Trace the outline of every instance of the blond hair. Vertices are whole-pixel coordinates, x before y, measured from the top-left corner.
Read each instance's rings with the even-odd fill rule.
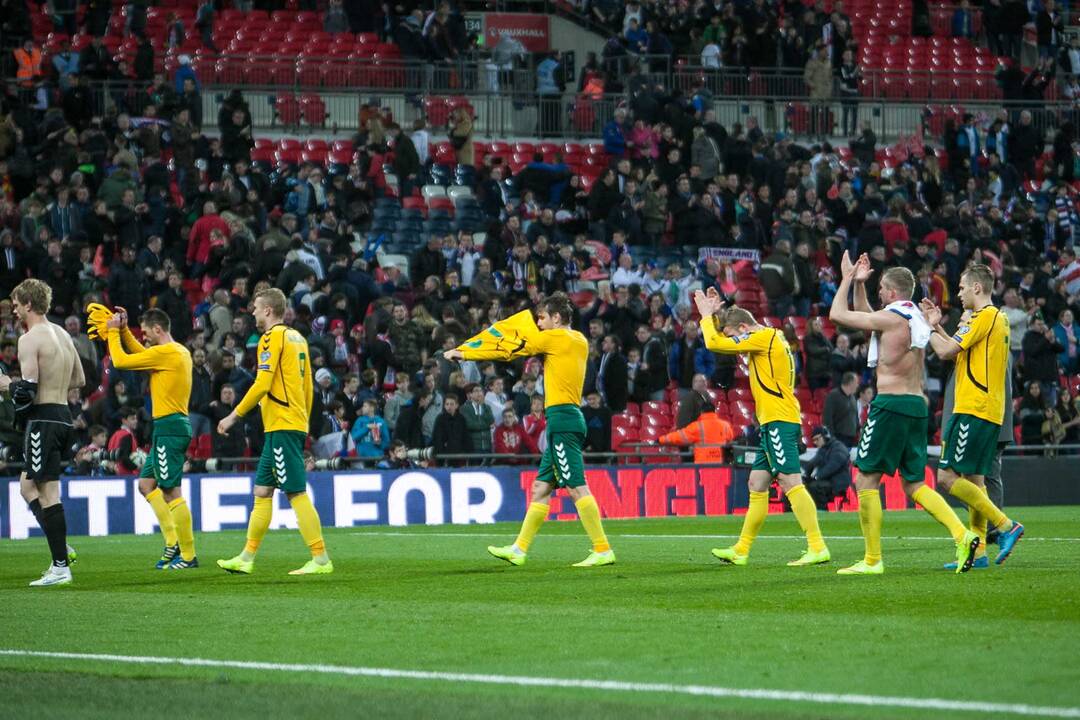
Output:
[[[915,279],[911,271],[905,267],[893,267],[885,271],[882,276],[882,283],[886,283],[903,296],[909,299],[913,296],[915,284]]]
[[[737,306],[732,306],[722,313],[720,320],[721,327],[736,326],[743,324],[752,325],[756,325],[757,321],[750,312]]]
[[[970,266],[962,273],[962,277],[966,277],[970,283],[976,283],[980,284],[983,294],[987,294],[992,293],[995,280],[992,270],[986,265],[977,263]]]
[[[23,281],[13,289],[11,297],[17,302],[23,305],[28,305],[33,312],[45,315],[51,306],[52,292],[51,288],[39,279],[28,279]]]
[[[287,304],[285,295],[279,288],[270,288],[259,291],[255,296],[254,300],[262,300],[265,305],[270,309],[274,316],[280,318],[284,316]]]

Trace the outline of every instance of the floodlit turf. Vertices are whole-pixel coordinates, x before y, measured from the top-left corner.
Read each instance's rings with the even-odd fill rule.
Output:
[[[741,518],[638,520],[606,523],[619,565],[591,571],[568,567],[587,555],[588,543],[578,523],[547,523],[526,565],[516,569],[487,556],[486,545],[512,542],[516,526],[369,528],[327,531],[327,543],[338,571],[329,577],[289,577],[307,557],[297,532],[271,532],[250,577],[226,575],[213,562],[238,552],[244,539],[238,531],[197,536],[202,569],[179,572],[154,571],[161,544],[156,537],[72,538],[80,554],[72,586],[47,589],[25,587],[48,564],[44,539],[0,542],[0,649],[204,659],[664,684],[989,702],[1080,709],[1080,562],[1080,507],[1019,509],[1028,533],[1007,565],[959,576],[937,569],[954,554],[942,529],[921,512],[886,513],[884,548],[887,572],[882,578],[837,577],[834,570],[862,557],[856,514],[821,515],[835,561],[825,567],[787,568],[804,546],[793,516],[771,516],[746,568],[719,565],[708,550],[732,543]],[[835,718],[978,717],[977,712],[693,695],[675,692],[542,687],[303,671],[121,663],[114,660],[0,656],[0,717],[293,717],[676,718]]]

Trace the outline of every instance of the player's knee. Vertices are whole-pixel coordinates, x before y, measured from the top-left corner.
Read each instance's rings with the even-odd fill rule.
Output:
[[[145,497],[155,490],[156,484],[152,478],[140,478],[138,484],[138,489],[141,495]]]
[[[876,490],[879,486],[880,476],[866,474],[860,471],[856,474],[855,481],[855,487],[857,491],[870,490]]]

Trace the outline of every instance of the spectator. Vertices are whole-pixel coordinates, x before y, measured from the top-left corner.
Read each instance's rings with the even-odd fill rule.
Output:
[[[509,397],[505,392],[505,380],[501,377],[493,377],[488,380],[487,385],[488,389],[484,396],[484,401],[491,410],[492,418],[503,418],[503,411],[509,407],[512,409],[513,405]]]
[[[399,371],[395,376],[395,392],[386,400],[382,415],[389,428],[396,428],[402,408],[406,406],[412,399],[414,395],[409,386],[409,374]],[[358,390],[359,384],[359,379],[352,376],[356,380],[355,384]],[[353,400],[348,402],[352,404]]]
[[[1031,319],[1029,329],[1022,342],[1023,358],[1023,379],[1025,383],[1038,383],[1041,387],[1040,397],[1047,406],[1056,405],[1057,399],[1059,370],[1058,361],[1059,354],[1066,352],[1066,348],[1059,343],[1052,330],[1047,327],[1040,312]]]
[[[628,384],[627,361],[621,350],[621,340],[614,335],[606,335],[603,340],[601,348],[602,354],[597,375],[596,387],[606,406],[614,413],[620,413],[625,410],[628,398]]]
[[[466,166],[475,166],[475,161],[473,137],[473,120],[471,107],[465,106],[458,106],[451,115],[452,126],[449,135],[450,141],[455,151],[458,164]]]
[[[858,378],[854,372],[845,372],[842,377],[840,385],[832,389],[826,398],[821,417],[823,425],[829,430],[833,437],[849,448],[854,448],[858,434],[859,426],[858,410],[855,395],[858,388]]]
[[[955,38],[963,38],[971,40],[975,38],[974,24],[973,15],[970,8],[970,4],[968,0],[962,0],[958,8],[953,12],[951,23],[951,36]]]
[[[829,134],[831,129],[827,121],[826,101],[832,97],[833,91],[833,73],[828,47],[820,46],[813,51],[804,69],[804,80],[807,86],[811,100],[811,134],[822,136]]]
[[[1040,60],[1047,58],[1055,58],[1064,32],[1064,20],[1056,8],[1054,0],[1043,0],[1041,9],[1037,13],[1035,18],[1036,36],[1036,42]]]
[[[435,421],[433,431],[432,444],[436,459],[449,454],[461,454],[479,451],[473,449],[470,432],[464,417],[458,411],[458,401],[454,396],[449,396],[444,399],[442,412]],[[460,465],[462,461],[456,460],[446,460],[446,464]],[[490,450],[490,435],[487,448]]]
[[[501,412],[502,422],[495,428],[493,450],[495,454],[504,455],[512,455],[533,454],[537,452],[529,436],[518,421],[515,412],[508,408]],[[503,461],[509,464],[529,464],[533,461],[523,458],[514,458]]]
[[[1073,375],[1080,372],[1080,359],[1078,359],[1077,344],[1080,337],[1080,325],[1075,323],[1072,309],[1060,310],[1058,322],[1053,326],[1053,332],[1057,343],[1065,349],[1058,357],[1059,369],[1066,375]]]
[[[850,346],[850,337],[845,334],[838,334],[835,339],[835,347],[830,358],[830,368],[832,375],[832,386],[837,387],[841,384],[844,373],[851,372],[858,374],[861,368],[858,356],[852,350]]]
[[[198,6],[194,26],[201,33],[202,45],[216,51],[213,41],[214,13],[214,4],[212,0],[204,0]]]
[[[196,348],[191,352],[192,360],[192,389],[189,404],[189,420],[192,426],[192,430],[194,438],[211,433],[211,426],[209,417],[211,410],[211,404],[214,399],[213,392],[213,378],[207,363],[207,354],[204,348]]]
[[[120,426],[111,436],[107,444],[107,449],[118,453],[114,467],[114,472],[121,475],[133,475],[137,474],[142,465],[136,454],[139,449],[139,445],[137,437],[138,425],[138,410],[133,407],[125,407],[120,409],[119,416]]]
[[[856,129],[858,110],[858,100],[860,93],[860,85],[862,74],[860,67],[856,64],[853,51],[849,48],[842,53],[842,62],[839,69],[840,77],[839,87],[842,100],[842,132],[845,136],[854,133]]]
[[[426,356],[426,343],[423,331],[415,320],[410,319],[408,311],[405,305],[399,302],[393,306],[392,319],[389,328],[389,337],[393,350],[395,366],[411,375],[417,372]]]
[[[593,391],[586,395],[586,406],[582,408],[586,426],[586,435],[583,450],[587,452],[605,453],[611,451],[611,426],[612,408],[602,403],[602,398],[599,392]]]
[[[131,317],[138,317],[143,311],[144,286],[145,282],[143,274],[135,264],[136,252],[134,246],[125,246],[121,251],[120,262],[113,265],[109,277],[109,287],[110,299],[113,304],[127,309]]]
[[[699,405],[699,416],[680,428],[658,438],[657,442],[662,445],[694,445],[694,462],[721,462],[723,458],[722,446],[731,442],[735,437],[735,433],[730,423],[717,415],[715,407],[708,399],[703,397]]]
[[[617,158],[621,158],[625,156],[628,149],[633,144],[626,139],[627,127],[626,119],[627,115],[625,108],[617,108],[614,113],[614,117],[604,127],[603,132],[604,148],[607,155]]]
[[[1020,426],[1021,434],[1021,445],[1028,446],[1035,446],[1043,444],[1043,426],[1052,410],[1048,405],[1042,391],[1042,383],[1035,381],[1027,381],[1025,385],[1025,392],[1016,415]],[[1031,454],[1030,451],[1024,454]]]
[[[484,400],[484,392],[482,386],[478,384],[470,385],[466,392],[469,402],[463,407],[462,412],[470,437],[470,441],[473,452],[482,453],[490,453],[492,449],[492,428],[494,424],[494,416],[491,409]]]
[[[366,459],[374,459],[383,457],[390,444],[390,428],[386,420],[376,414],[377,404],[374,400],[364,400],[361,406],[361,412],[352,427],[351,434],[356,447],[358,457]]]
[[[761,263],[759,278],[769,302],[770,314],[776,317],[785,317],[794,313],[795,309],[793,299],[794,294],[800,290],[798,279],[791,257],[791,242],[786,240],[781,240],[775,244],[773,253]]]
[[[348,18],[344,10],[342,0],[330,0],[324,19],[323,25],[324,32],[331,34],[335,34],[349,32],[350,28]]]
[[[201,91],[201,87],[199,83],[198,78],[191,64],[191,56],[183,54],[178,57],[179,66],[176,69],[174,77],[174,84],[177,95],[183,95],[185,91],[185,81],[191,81],[197,91]]]
[[[803,351],[805,358],[805,373],[810,390],[815,390],[827,387],[831,384],[831,376],[830,361],[833,350],[832,344],[824,333],[821,317],[810,318],[806,334],[803,339]]]
[[[671,346],[668,362],[669,377],[677,383],[680,388],[687,389],[691,388],[696,375],[700,374],[706,378],[712,377],[716,369],[716,357],[705,345],[700,335],[700,329],[696,323],[691,322],[684,325],[682,337]]]
[[[803,468],[811,475],[806,486],[814,499],[818,509],[825,510],[834,498],[844,496],[851,484],[851,466],[849,448],[831,435],[827,427],[814,427],[812,434],[812,441],[817,450],[814,456]]]

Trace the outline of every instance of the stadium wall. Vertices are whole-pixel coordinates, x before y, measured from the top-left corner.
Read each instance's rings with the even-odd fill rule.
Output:
[[[522,520],[536,471],[510,467],[470,468],[396,471],[360,470],[309,473],[309,491],[325,526],[348,527],[361,525],[464,524]],[[742,514],[748,505],[747,469],[724,466],[667,465],[659,467],[655,464],[588,468],[586,477],[605,517],[624,518]],[[70,535],[150,534],[156,531],[155,516],[138,492],[136,479],[131,477],[65,478],[62,497]],[[251,508],[253,473],[193,475],[183,479],[182,490],[193,512],[195,529],[204,532],[245,528]],[[1018,458],[1008,460],[1006,498],[1010,505],[1080,503],[1080,484],[1063,476],[1061,461]],[[18,479],[0,478],[0,537],[20,539],[40,534],[35,520],[20,497]],[[899,510],[910,506],[897,479],[886,477],[882,492],[886,509]],[[573,504],[562,490],[551,500],[552,519],[573,521],[577,517]],[[285,498],[278,493],[272,528],[296,528],[296,520]],[[769,508],[775,513],[783,511],[782,499],[773,497]],[[932,482],[932,468],[927,468],[927,480]],[[845,509],[855,508],[854,498]]]

